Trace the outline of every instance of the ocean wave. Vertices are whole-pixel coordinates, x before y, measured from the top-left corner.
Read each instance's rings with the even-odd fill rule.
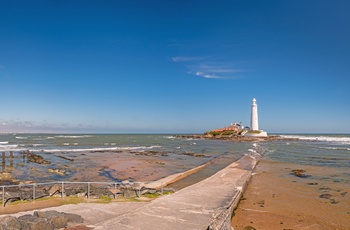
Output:
[[[22,151],[26,149],[22,147],[23,146],[15,145],[1,145],[0,143],[0,150],[3,151]]]
[[[31,140],[39,141],[43,141],[47,139],[41,138],[37,137],[39,138],[34,138]]]
[[[288,138],[294,138],[302,140],[316,141],[333,142],[344,144],[350,144],[350,137],[348,136],[323,136],[317,135],[313,136],[295,135],[281,135],[281,137]]]
[[[19,139],[27,139],[28,137],[17,136],[14,138]]]
[[[157,146],[147,146],[129,147],[106,147],[88,148],[66,148],[48,149],[34,149],[30,151],[37,152],[83,152],[102,151],[116,151],[120,150],[123,151],[142,150],[146,150],[148,149],[159,148],[163,146],[159,146],[155,145]]]
[[[320,147],[321,149],[336,150],[343,150],[350,151],[350,148],[344,147]]]
[[[57,135],[59,136],[54,136],[54,138],[70,138],[74,139],[79,138],[89,138],[94,136],[90,135]]]
[[[0,145],[8,144],[10,142],[6,141],[4,142],[0,142]]]

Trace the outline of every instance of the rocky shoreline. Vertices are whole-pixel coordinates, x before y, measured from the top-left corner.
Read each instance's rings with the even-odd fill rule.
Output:
[[[79,224],[83,223],[83,219],[80,215],[68,213],[59,212],[55,211],[47,211],[43,212],[39,211],[35,211],[33,215],[28,214],[18,217],[7,216],[0,218],[0,229],[17,229],[46,230],[61,229],[66,228],[70,226]]]
[[[188,135],[176,135],[177,138],[185,138],[202,139],[215,140],[219,140],[237,142],[244,142],[263,141],[279,141],[286,140],[297,141],[300,139],[296,138],[287,138],[276,135],[270,135],[266,137],[252,137],[237,135],[218,135],[214,136],[209,134],[192,134]]]

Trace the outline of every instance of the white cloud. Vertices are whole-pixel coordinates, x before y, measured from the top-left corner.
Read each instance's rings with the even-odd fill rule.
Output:
[[[202,64],[198,67],[208,72],[217,73],[230,73],[247,72],[244,70],[238,69],[226,67],[224,66],[218,66],[212,65]]]
[[[217,79],[226,78],[224,77],[218,76],[214,74],[208,74],[198,71],[194,74],[197,76],[198,76],[210,79]]]
[[[209,56],[179,56],[171,58],[173,62],[181,62],[188,63],[188,72],[189,74],[209,79],[229,79],[238,78],[237,73],[245,72],[248,70],[237,69],[239,68],[234,68],[230,65],[220,62],[216,60],[210,60],[214,59]]]
[[[178,57],[174,57],[173,56],[172,61],[177,62],[191,62],[200,61],[205,59],[209,57],[201,56],[176,56]]]
[[[210,65],[201,63],[201,64],[190,66],[188,66],[189,70],[188,73],[205,78],[210,79],[229,79],[238,78],[237,73],[243,72],[247,72],[244,70],[237,69],[235,68],[231,68],[226,66],[211,64]]]

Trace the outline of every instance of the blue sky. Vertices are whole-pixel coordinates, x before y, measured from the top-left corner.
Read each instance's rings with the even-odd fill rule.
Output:
[[[1,1],[0,14],[0,132],[44,132],[119,133],[181,133],[202,132],[229,125],[232,121],[249,125],[251,100],[255,97],[258,103],[260,128],[270,132],[297,132],[350,133],[350,1],[299,0],[293,1],[238,1],[230,0],[205,1],[201,0],[177,1],[22,1]]]

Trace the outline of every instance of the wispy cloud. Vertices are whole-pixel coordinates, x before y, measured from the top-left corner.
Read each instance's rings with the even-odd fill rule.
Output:
[[[198,71],[194,74],[197,76],[198,76],[210,79],[221,79],[225,77],[218,76],[214,74],[207,74],[203,72]]]
[[[193,57],[186,56],[188,57],[184,56],[177,56],[175,57],[174,58],[173,56],[172,61],[177,62],[191,62],[204,60],[208,58],[209,57],[201,56],[191,56]]]
[[[172,58],[172,62],[180,62],[185,63],[189,74],[209,79],[233,79],[241,77],[236,74],[238,73],[247,72],[247,70],[240,69],[232,67],[232,66],[216,60],[210,60],[214,58],[212,58],[209,56],[177,56]]]

